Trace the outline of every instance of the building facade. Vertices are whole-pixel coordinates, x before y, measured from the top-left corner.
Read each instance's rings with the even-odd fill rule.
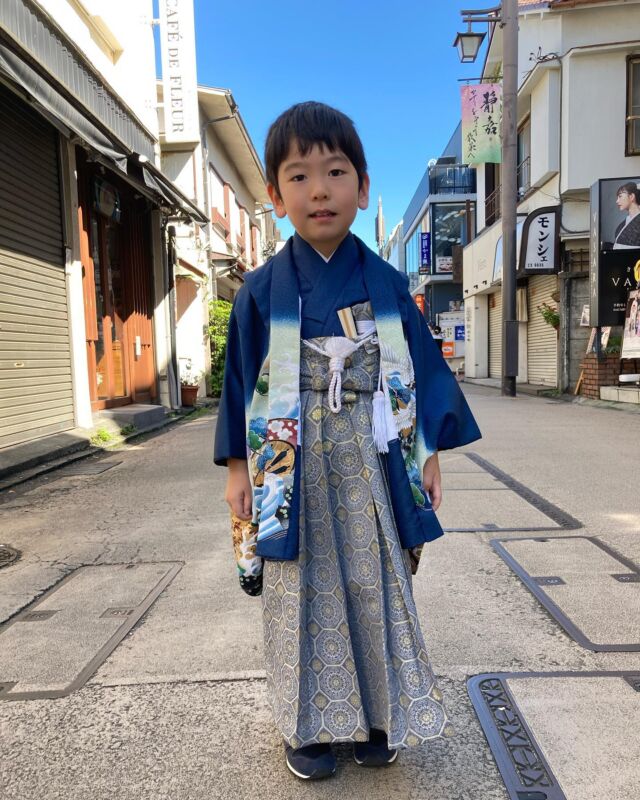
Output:
[[[17,445],[57,433],[93,426],[100,411],[128,404],[175,404],[166,385],[171,358],[164,229],[169,218],[190,218],[204,223],[204,217],[185,195],[162,176],[157,164],[158,134],[155,106],[155,60],[151,0],[133,7],[122,0],[97,5],[78,1],[63,4],[47,0],[5,0],[0,17],[0,86],[2,151],[0,155],[0,349],[0,448]]]
[[[547,388],[573,389],[579,379],[590,333],[582,312],[589,303],[590,186],[601,179],[640,175],[639,123],[640,91],[640,5],[636,2],[554,2],[521,2],[519,26],[518,155],[518,259],[517,317],[519,322],[519,382]],[[466,335],[466,376],[480,379],[501,377],[502,362],[500,165],[478,165],[478,235],[463,252]],[[527,248],[531,240],[531,222],[547,215],[557,220],[555,227],[557,252],[553,271],[526,269]],[[501,29],[494,28],[483,71],[485,81],[501,73]]]
[[[199,141],[190,145],[167,143],[165,133],[166,105],[164,101],[162,84],[158,83],[159,114],[163,172],[181,188],[206,215],[207,225],[201,228],[188,220],[174,227],[176,344],[178,368],[182,381],[186,375],[196,376],[200,395],[206,393],[206,376],[210,368],[210,348],[208,334],[209,302],[215,298],[232,302],[243,282],[245,273],[260,265],[273,250],[278,233],[271,212],[266,206],[269,201],[263,167],[230,90],[201,86],[197,90]]]
[[[440,158],[431,160],[403,216],[402,237],[404,256],[403,268],[409,279],[409,288],[418,306],[429,322],[441,327],[444,335],[443,353],[452,369],[459,370],[462,366],[465,345],[463,334],[464,319],[462,308],[462,247],[473,239],[476,229],[476,171],[462,163],[461,127],[458,126]]]
[[[450,303],[460,303],[462,299],[461,270],[453,267],[459,262],[458,247],[466,245],[475,236],[475,190],[475,171],[461,163],[461,130],[459,125],[441,157],[430,162],[403,216],[404,269],[408,276],[412,295],[424,295],[424,313],[428,320],[437,325],[439,314],[450,310]]]

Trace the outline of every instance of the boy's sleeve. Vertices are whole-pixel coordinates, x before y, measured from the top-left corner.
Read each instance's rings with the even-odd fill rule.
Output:
[[[421,420],[427,446],[432,451],[446,450],[461,446],[481,438],[480,430],[456,379],[442,355],[429,330],[423,315],[412,298],[408,295],[407,300],[408,317],[407,330],[411,353],[415,355],[414,360],[417,412]]]
[[[246,291],[241,290],[234,302],[229,321],[223,385],[219,406],[215,437],[214,454],[214,463],[218,466],[226,466],[229,458],[247,459],[244,379],[242,351],[240,336],[239,317],[245,312],[248,298]]]

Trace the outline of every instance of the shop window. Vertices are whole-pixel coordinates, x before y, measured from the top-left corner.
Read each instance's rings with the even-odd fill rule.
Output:
[[[627,156],[636,155],[640,155],[640,55],[636,55],[628,58],[627,65],[627,96],[626,119],[626,148],[625,152]]]

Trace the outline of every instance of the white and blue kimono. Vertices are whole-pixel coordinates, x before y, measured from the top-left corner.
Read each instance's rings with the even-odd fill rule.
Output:
[[[265,559],[262,597],[268,695],[277,725],[286,741],[295,748],[316,742],[365,741],[372,727],[387,732],[390,747],[408,747],[451,732],[430,667],[412,596],[409,551],[443,534],[421,482],[422,468],[430,454],[466,444],[481,436],[464,397],[407,288],[407,279],[349,233],[328,262],[296,234],[275,257],[248,276],[236,299],[230,320],[226,368],[216,433],[214,463],[224,466],[229,458],[247,459],[252,482],[254,521],[258,527],[257,553]],[[337,312],[348,307],[362,334],[348,341]]]

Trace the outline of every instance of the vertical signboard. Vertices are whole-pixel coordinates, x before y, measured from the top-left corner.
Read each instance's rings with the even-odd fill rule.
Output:
[[[461,90],[462,114],[462,143],[463,149],[462,162],[466,164],[493,163],[501,163],[502,88],[500,83],[483,83],[482,84],[463,86]]]
[[[428,274],[430,270],[431,260],[431,236],[430,232],[420,232],[420,257],[419,274]]]
[[[200,139],[198,112],[197,83],[193,0],[159,0],[160,20],[160,39],[164,104],[164,141],[168,144],[178,144],[197,143]]]
[[[554,274],[560,270],[559,225],[559,206],[538,208],[528,216],[524,223],[519,259],[519,272],[526,275],[547,274]]]
[[[599,180],[591,188],[590,277],[590,324],[595,327],[623,325],[629,292],[637,286],[636,271],[640,271],[640,177]]]

